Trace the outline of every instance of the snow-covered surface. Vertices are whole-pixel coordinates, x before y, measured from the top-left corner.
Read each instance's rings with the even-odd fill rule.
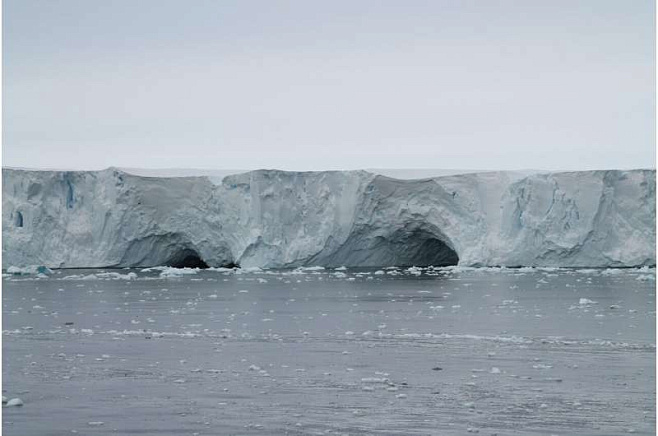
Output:
[[[225,176],[247,172],[247,170],[229,169],[209,169],[187,168],[168,168],[154,169],[146,168],[118,167],[119,170],[135,175],[150,177],[194,177],[205,176],[216,179],[223,179]],[[415,179],[432,178],[452,175],[483,172],[482,170],[466,169],[420,169],[412,168],[408,169],[386,168],[370,168],[365,170],[378,175],[401,179]],[[514,171],[520,174],[527,175],[540,172],[535,170],[524,170],[520,171]]]
[[[244,267],[331,266],[443,265],[458,262],[463,266],[528,266],[623,267],[655,264],[655,170],[595,171],[523,175],[507,172],[473,173],[417,180],[399,180],[362,171],[291,172],[263,170],[225,176],[220,180],[207,177],[142,177],[116,169],[85,172],[32,171],[3,169],[3,267],[41,265],[52,268],[71,267],[145,267],[176,264],[196,255],[211,267],[239,264]]]
[[[209,169],[187,168],[161,168],[157,169],[145,168],[119,167],[119,170],[130,174],[147,177],[207,177],[212,180],[220,182],[226,176],[248,172],[247,170],[231,169]],[[369,168],[365,171],[378,175],[399,179],[410,180],[442,177],[463,174],[469,174],[487,172],[482,170],[470,169],[453,169],[411,168],[407,169],[399,168]],[[548,172],[550,171],[530,170],[518,170],[514,171],[508,171],[508,174],[521,178],[529,175]]]
[[[166,178],[183,177],[207,177],[212,181],[220,184],[224,177],[235,174],[238,174],[246,172],[245,170],[225,169],[206,169],[184,168],[166,168],[160,169],[138,168],[132,168],[122,167],[117,169],[119,170],[134,175],[145,177],[162,177]]]
[[[410,180],[417,179],[432,178],[450,176],[462,174],[469,174],[486,172],[486,171],[471,169],[417,169],[413,168],[409,169],[387,168],[369,168],[367,171],[375,174],[393,178]],[[529,170],[519,170],[517,171],[508,171],[509,174],[518,176],[519,178],[530,175],[549,171]]]

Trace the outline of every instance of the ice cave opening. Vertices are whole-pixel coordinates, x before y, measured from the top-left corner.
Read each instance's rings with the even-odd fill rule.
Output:
[[[17,212],[16,215],[15,219],[15,223],[16,227],[23,227],[23,221],[24,223],[23,215],[21,212]]]
[[[393,235],[391,241],[397,252],[397,259],[394,265],[405,266],[444,266],[457,265],[459,262],[459,257],[455,251],[444,242],[431,232],[421,229],[417,229],[410,232],[404,232],[400,235]]]
[[[169,266],[177,268],[199,268],[204,269],[209,267],[207,263],[203,260],[195,250],[189,249],[184,249],[179,251],[166,262],[166,266]]]
[[[408,229],[410,228],[402,228],[394,232],[387,237],[380,239],[377,250],[381,250],[380,255],[375,257],[380,257],[381,265],[412,266],[444,266],[457,265],[459,261],[459,257],[452,247],[433,232],[422,228]]]
[[[385,228],[365,226],[354,230],[341,247],[326,258],[312,258],[307,262],[309,265],[324,264],[331,266],[374,267],[398,266],[403,267],[451,266],[459,264],[459,257],[450,239],[436,226],[422,222],[411,222],[400,225],[387,224]]]

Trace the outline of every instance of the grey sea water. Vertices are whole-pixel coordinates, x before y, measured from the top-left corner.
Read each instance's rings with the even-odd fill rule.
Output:
[[[475,433],[487,435],[584,435],[655,434],[655,270],[594,270],[433,268],[428,269],[220,271],[202,270],[58,270],[48,277],[4,275],[3,282],[3,396],[23,399],[24,407],[3,407],[4,435],[123,434],[158,435],[331,434],[457,435]]]

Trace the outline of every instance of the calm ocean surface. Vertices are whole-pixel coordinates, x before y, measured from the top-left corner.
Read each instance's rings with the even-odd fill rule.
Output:
[[[157,435],[332,434],[459,435],[473,433],[488,435],[586,435],[655,434],[655,269],[604,270],[467,268],[430,269],[315,269],[248,271],[152,269],[148,270],[58,270],[48,277],[4,275],[3,282],[3,396],[23,399],[24,407],[3,407],[4,435],[123,434]]]

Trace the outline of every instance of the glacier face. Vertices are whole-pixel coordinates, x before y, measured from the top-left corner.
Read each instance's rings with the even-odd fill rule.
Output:
[[[3,267],[33,265],[52,267],[102,267],[228,265],[275,267],[308,265],[339,266],[434,265],[623,267],[655,264],[655,170],[569,172],[522,175],[511,172],[474,173],[417,180],[399,180],[361,171],[293,172],[262,170],[216,178],[202,177],[142,177],[114,169],[91,172],[36,171],[3,169]]]

